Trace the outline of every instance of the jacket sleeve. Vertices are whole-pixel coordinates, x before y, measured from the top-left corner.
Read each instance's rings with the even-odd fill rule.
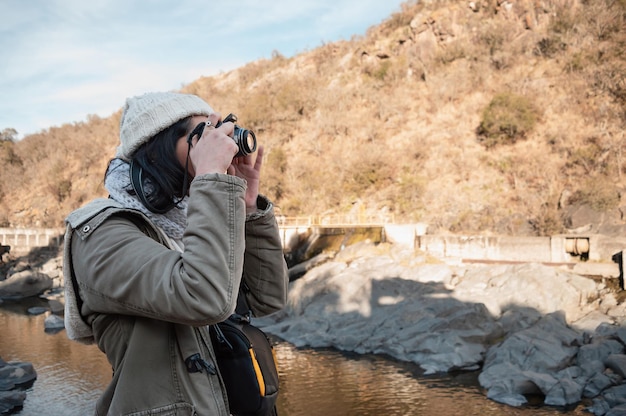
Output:
[[[72,254],[74,271],[83,301],[83,315],[87,316],[93,312],[112,314],[127,314],[195,326],[217,323],[225,319],[235,310],[238,289],[243,269],[245,218],[245,181],[235,177],[221,174],[210,174],[195,178],[191,185],[187,217],[188,225],[183,237],[184,251],[180,252],[168,248],[144,233],[128,218],[117,216],[110,217],[103,222],[89,235],[72,239]]]
[[[243,285],[247,303],[255,316],[263,316],[277,311],[283,308],[286,303],[288,284],[288,273],[278,227],[275,217],[272,203],[263,196],[259,196],[257,204],[259,211],[246,221],[246,247],[244,260]]]

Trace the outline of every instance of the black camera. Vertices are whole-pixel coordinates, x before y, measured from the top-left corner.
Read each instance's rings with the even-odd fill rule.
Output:
[[[232,138],[238,146],[239,150],[235,157],[239,157],[248,155],[254,152],[257,147],[256,137],[253,131],[242,128],[235,124]],[[196,136],[200,137],[204,130],[206,123],[202,122],[197,125],[187,138],[187,142],[191,145],[192,138]],[[215,127],[219,127],[224,122],[231,122],[235,123],[237,120],[237,116],[231,113],[225,118],[217,123]]]
[[[239,150],[235,157],[245,156],[250,154],[254,152],[257,148],[257,144],[256,137],[253,131],[242,128],[235,124],[233,134],[233,139],[238,146]],[[235,123],[237,120],[237,116],[231,113],[223,119],[223,121],[217,123],[216,127],[218,127],[224,122],[231,122]]]

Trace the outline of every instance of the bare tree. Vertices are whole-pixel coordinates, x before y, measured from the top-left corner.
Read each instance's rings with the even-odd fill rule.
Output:
[[[16,129],[12,128],[6,128],[0,132],[0,141],[6,141],[15,142],[17,138],[18,133]]]

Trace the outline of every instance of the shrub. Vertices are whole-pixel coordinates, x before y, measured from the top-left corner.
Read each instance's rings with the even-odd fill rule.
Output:
[[[12,165],[23,166],[23,162],[15,150],[15,146],[13,141],[3,141],[5,142],[0,141],[0,159],[3,163],[1,164],[5,167],[5,171],[7,165]]]
[[[569,199],[568,203],[573,204],[588,205],[595,210],[600,211],[607,211],[618,207],[620,202],[620,194],[609,178],[600,174],[599,176],[590,178],[582,184],[582,187],[575,192]]]
[[[551,208],[547,206],[542,206],[538,214],[530,219],[530,223],[537,236],[547,236],[562,233],[564,230],[563,219],[561,213],[555,208]]]
[[[538,120],[538,112],[528,98],[510,93],[502,93],[495,96],[487,107],[483,112],[481,121],[477,131],[480,141],[488,148],[492,147],[498,144],[505,144],[514,143],[518,140],[524,138],[531,132]]]
[[[598,172],[602,170],[603,166],[604,157],[602,157],[604,151],[597,138],[595,137],[591,137],[586,140],[587,143],[583,146],[578,146],[570,151],[566,162],[565,167],[575,173],[583,175],[588,175],[594,172]]]
[[[545,37],[538,41],[533,52],[536,56],[540,56],[550,58],[554,56],[567,48],[567,45],[557,38],[553,38]]]
[[[581,72],[584,68],[585,64],[584,58],[582,54],[578,52],[571,55],[565,65],[565,70],[569,73],[577,72]]]

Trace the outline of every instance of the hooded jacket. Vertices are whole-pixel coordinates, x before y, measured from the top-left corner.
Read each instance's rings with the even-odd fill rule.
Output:
[[[75,298],[78,313],[69,314],[66,298],[66,325],[70,338],[95,343],[106,355],[113,369],[112,381],[96,404],[96,415],[229,415],[227,397],[216,363],[207,326],[224,320],[234,312],[241,279],[248,304],[257,317],[282,309],[286,301],[288,278],[280,238],[271,203],[260,195],[257,202],[259,212],[246,219],[244,196],[246,187],[243,179],[223,174],[207,174],[195,178],[191,186],[187,217],[188,224],[182,240],[185,249],[180,249],[141,212],[123,207],[111,199],[96,200],[68,216],[64,260],[66,294]],[[189,372],[185,363],[192,349],[203,362],[203,372]]]

